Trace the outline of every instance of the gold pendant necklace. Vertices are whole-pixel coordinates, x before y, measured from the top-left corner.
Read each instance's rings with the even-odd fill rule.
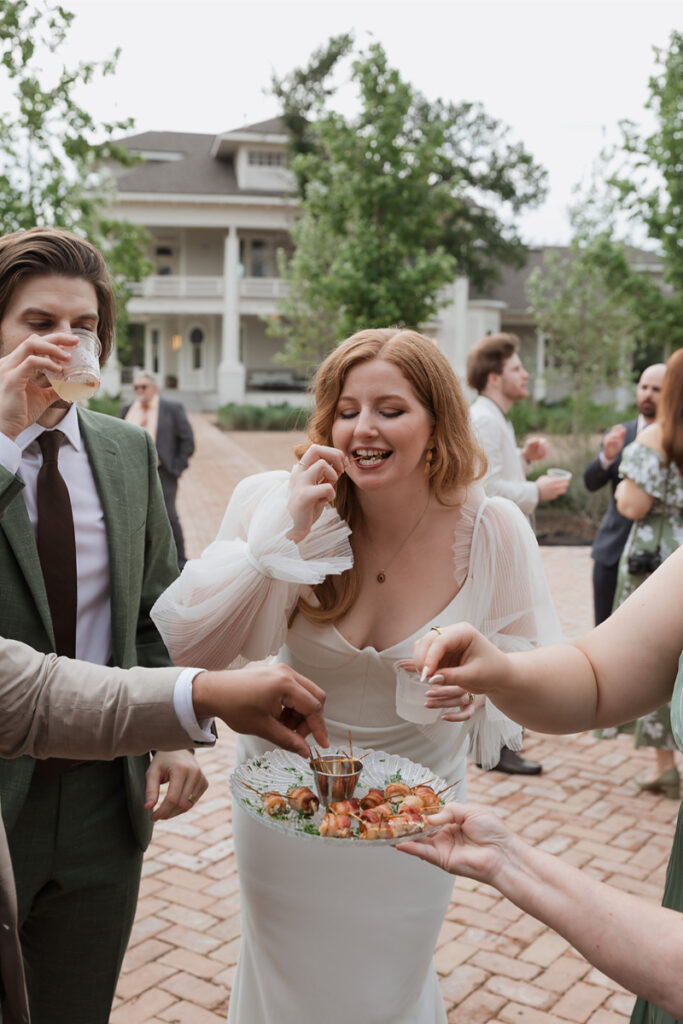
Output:
[[[386,565],[385,569],[379,571],[376,575],[376,579],[378,583],[383,584],[386,579],[386,572],[411,537],[416,531],[423,519],[427,511],[431,495],[429,493],[426,505],[417,521],[406,536],[399,547]]]

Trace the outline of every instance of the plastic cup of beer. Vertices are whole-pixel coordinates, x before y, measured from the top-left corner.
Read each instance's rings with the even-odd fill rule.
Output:
[[[95,395],[100,385],[100,362],[101,344],[95,333],[82,328],[74,328],[68,332],[78,338],[78,344],[70,349],[71,359],[60,371],[48,374],[48,378],[52,387],[63,400],[71,402],[89,398]]]
[[[399,661],[394,666],[396,678],[396,714],[405,720],[418,724],[433,724],[441,718],[441,709],[425,708],[426,695],[431,686],[428,681],[422,682],[413,662],[409,661]]]
[[[572,476],[572,472],[563,468],[555,467],[550,467],[545,472],[547,476],[558,478],[571,480]]]

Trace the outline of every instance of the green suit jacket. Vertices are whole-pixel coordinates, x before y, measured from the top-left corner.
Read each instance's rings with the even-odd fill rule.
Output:
[[[113,664],[125,668],[135,665],[150,667],[170,665],[170,657],[148,613],[155,600],[178,574],[176,550],[164,505],[157,469],[157,457],[151,437],[143,430],[109,416],[78,409],[80,429],[103,510],[108,539],[112,628]],[[45,653],[54,651],[54,633],[33,531],[21,495],[23,482],[0,465],[0,637],[20,640]],[[0,789],[3,819],[9,833],[28,794],[34,766],[33,758],[24,757],[14,761],[0,761]],[[149,813],[144,810],[145,773],[149,760],[146,756],[126,758],[124,774],[133,833],[143,850],[149,844],[152,828]]]

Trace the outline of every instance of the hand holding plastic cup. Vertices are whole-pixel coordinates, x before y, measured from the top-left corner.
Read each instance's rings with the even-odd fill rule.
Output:
[[[77,345],[70,349],[71,358],[59,372],[49,372],[48,378],[52,387],[63,400],[71,402],[94,396],[100,385],[100,368],[99,359],[101,351],[100,341],[94,333],[82,328],[74,328],[68,332],[79,339]]]
[[[418,724],[433,724],[441,718],[441,709],[425,708],[426,693],[432,687],[426,679],[423,683],[415,665],[411,660],[397,662],[394,666],[396,678],[396,712],[402,719]]]

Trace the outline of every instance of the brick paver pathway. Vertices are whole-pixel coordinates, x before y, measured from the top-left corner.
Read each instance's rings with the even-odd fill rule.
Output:
[[[197,753],[212,786],[197,807],[187,814],[157,826],[146,860],[138,910],[110,1024],[224,1024],[239,945],[239,888],[233,853],[228,780],[234,757],[234,736],[223,726],[216,750]],[[661,894],[678,803],[637,791],[633,779],[649,763],[646,755],[634,752],[627,737],[612,743],[595,741],[589,734],[555,738],[526,732],[525,755],[543,761],[544,773],[532,779],[468,769],[469,799],[493,805],[523,837],[619,888],[657,901]],[[450,1021],[460,1024],[585,1024],[619,1024],[628,1020],[633,997],[589,965],[565,941],[484,885],[458,878],[435,955]],[[290,465],[297,434],[222,434],[212,426],[209,416],[193,415],[198,451],[180,485],[179,508],[190,556],[196,556],[214,536],[233,486],[246,474]],[[542,553],[551,588],[568,639],[579,635],[591,626],[590,559],[588,548],[544,548]]]

